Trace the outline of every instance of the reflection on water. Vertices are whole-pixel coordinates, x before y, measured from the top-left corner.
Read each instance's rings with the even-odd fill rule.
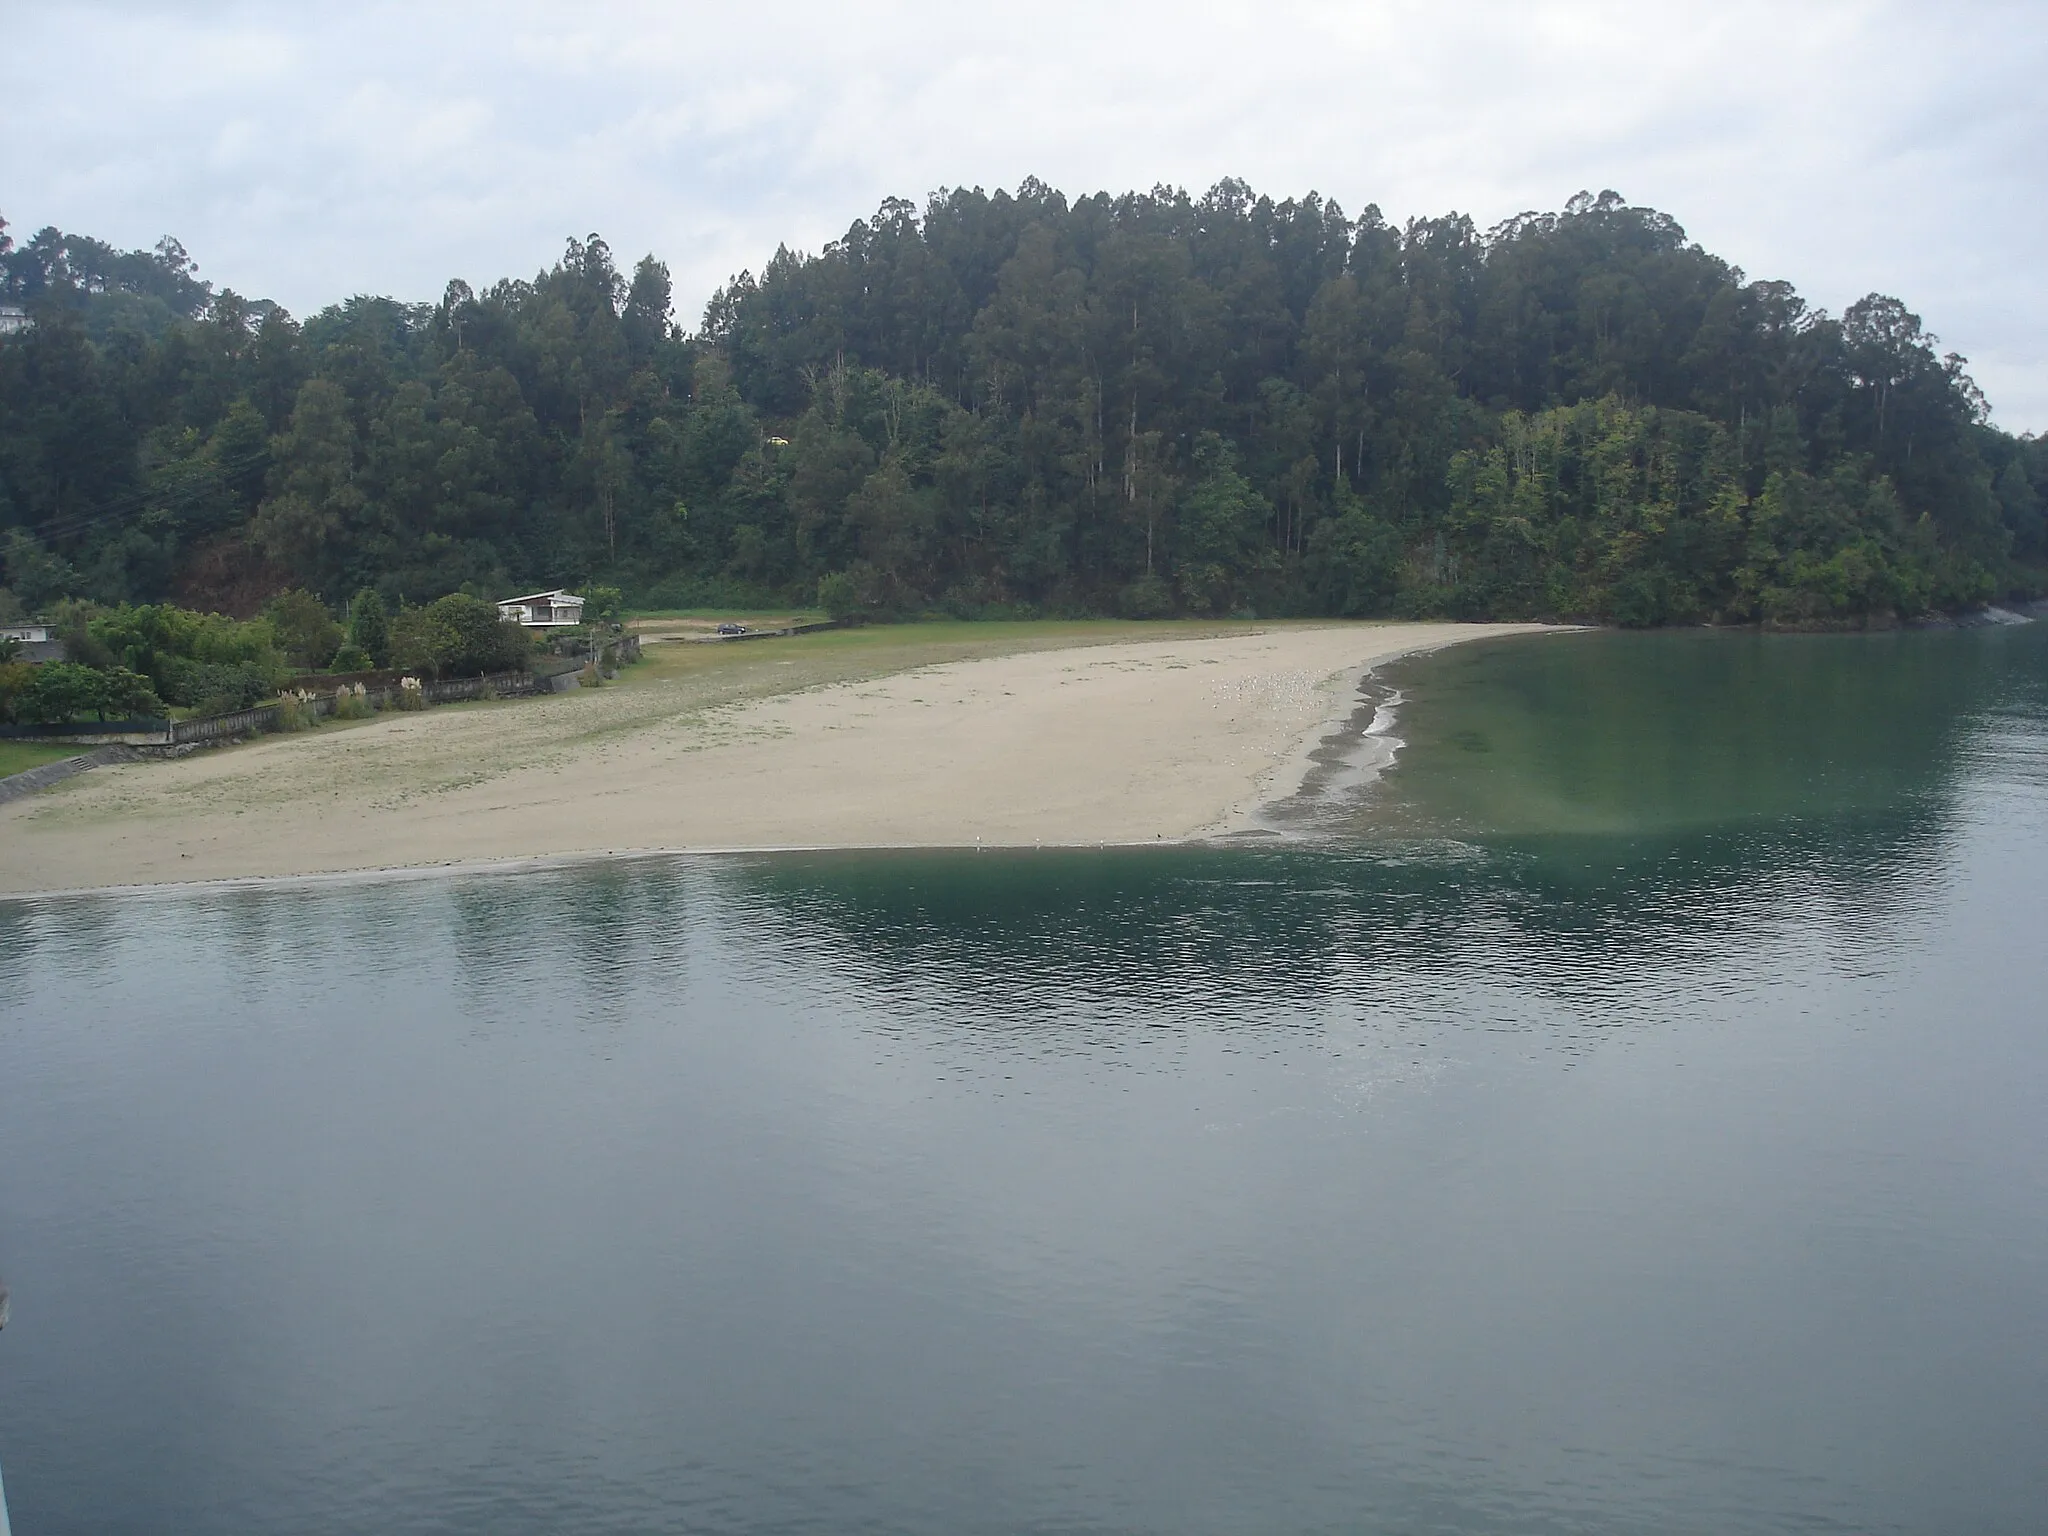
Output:
[[[2048,886],[2048,693],[2039,631],[1830,640],[1588,635],[1479,647],[1404,666],[1399,766],[1375,787],[1323,802],[1318,843],[1205,849],[628,861],[523,875],[0,905],[0,1266],[16,1289],[16,1323],[0,1341],[0,1457],[23,1532],[945,1531],[2034,1532],[2048,1509],[2048,1316],[2048,1063],[2038,918]]]

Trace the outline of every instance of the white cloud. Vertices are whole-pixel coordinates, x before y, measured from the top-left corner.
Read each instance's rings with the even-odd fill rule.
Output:
[[[1884,0],[1681,0],[1654,6],[1583,0],[1376,1],[963,7],[913,0],[859,6],[798,0],[771,9],[612,0],[575,6],[462,3],[322,7],[114,4],[42,8],[10,23],[8,132],[0,138],[0,207],[21,226],[51,222],[131,245],[176,232],[215,280],[308,311],[354,290],[432,297],[453,274],[479,282],[544,266],[568,235],[601,230],[625,258],[652,249],[673,265],[685,320],[718,282],[784,244],[815,249],[888,194],[919,198],[938,185],[1014,185],[1029,173],[1072,192],[1242,177],[1279,195],[1317,189],[1354,211],[1374,201],[1392,218],[1462,209],[1484,224],[1603,186],[1674,213],[1694,236],[1757,275],[1782,276],[1835,310],[1873,288],[1902,296],[1972,362],[2007,426],[2048,428],[2048,320],[2038,301],[2048,114],[2039,90],[2048,44],[2037,3],[1894,4]]]

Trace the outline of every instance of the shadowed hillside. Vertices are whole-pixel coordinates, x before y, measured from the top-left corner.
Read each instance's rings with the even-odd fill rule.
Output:
[[[1670,217],[1603,192],[1484,231],[1459,214],[1395,225],[1312,196],[1277,203],[1240,184],[1070,200],[1034,181],[1014,192],[942,191],[920,210],[894,199],[816,256],[782,252],[717,293],[693,337],[674,324],[668,270],[650,255],[625,275],[596,235],[529,280],[450,284],[437,304],[355,296],[304,321],[203,282],[176,241],[131,254],[51,229],[16,247],[0,234],[5,294],[34,324],[0,340],[0,527],[9,609],[161,598],[245,611],[273,592],[304,585],[336,604],[366,585],[397,601],[594,579],[647,604],[820,601],[838,614],[1399,614],[1862,626],[2044,589],[2048,449],[1994,430],[1964,368],[1900,301],[1873,294],[1836,318],[1700,249]]]

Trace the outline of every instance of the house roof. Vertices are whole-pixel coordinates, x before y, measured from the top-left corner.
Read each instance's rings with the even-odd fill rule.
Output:
[[[579,605],[586,601],[581,597],[570,593],[565,589],[553,589],[546,591],[514,597],[509,597],[497,600],[500,607],[543,600],[553,601],[558,600]]]

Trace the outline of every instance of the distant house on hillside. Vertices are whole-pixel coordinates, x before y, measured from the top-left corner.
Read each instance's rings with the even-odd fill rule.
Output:
[[[12,335],[29,330],[33,322],[23,307],[13,304],[0,304],[0,336]]]
[[[14,641],[16,658],[25,661],[64,660],[64,645],[49,625],[40,623],[0,624],[0,641]]]
[[[549,591],[500,600],[497,606],[502,617],[532,628],[580,626],[585,599],[559,588]]]

